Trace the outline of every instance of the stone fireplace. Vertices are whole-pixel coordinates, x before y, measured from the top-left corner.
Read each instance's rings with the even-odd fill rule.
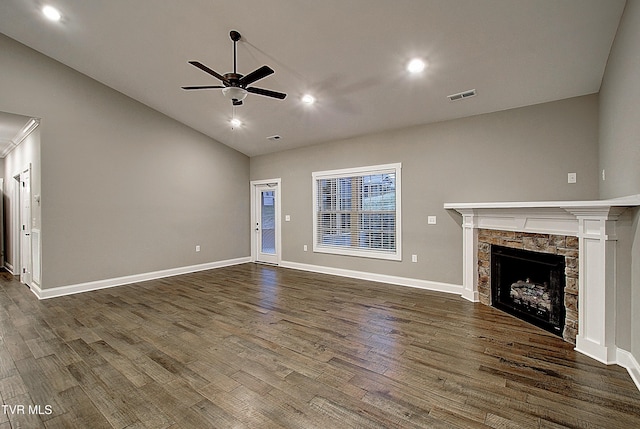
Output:
[[[478,289],[480,302],[486,305],[491,305],[538,326],[559,336],[567,341],[575,344],[578,325],[578,237],[549,234],[537,234],[521,232],[478,229]]]
[[[462,215],[463,261],[463,297],[471,301],[492,305],[491,276],[491,245],[563,256],[565,260],[565,281],[563,298],[565,310],[562,338],[574,343],[577,351],[606,364],[619,363],[620,351],[616,344],[616,285],[618,281],[616,267],[621,250],[618,245],[618,219],[627,208],[640,206],[640,194],[628,197],[608,200],[581,201],[513,202],[476,203],[446,203],[443,208],[456,211]],[[509,286],[528,288],[525,278],[513,280]],[[623,255],[623,260],[628,260],[629,255]]]

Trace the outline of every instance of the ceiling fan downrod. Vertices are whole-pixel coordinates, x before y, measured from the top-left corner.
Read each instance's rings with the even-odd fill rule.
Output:
[[[237,43],[241,38],[241,34],[235,30],[231,30],[230,33],[230,37],[233,42],[233,46],[234,50],[233,54],[234,60],[234,66],[233,73],[237,75]]]

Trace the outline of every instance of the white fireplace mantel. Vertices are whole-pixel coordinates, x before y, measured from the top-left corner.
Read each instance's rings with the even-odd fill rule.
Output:
[[[578,237],[579,246],[578,313],[578,334],[576,338],[576,350],[606,364],[617,363],[615,337],[616,292],[617,224],[619,217],[627,208],[640,206],[640,194],[632,196],[607,200],[583,201],[496,202],[466,203],[446,203],[443,208],[458,211],[463,217],[463,297],[474,302],[479,301],[478,286],[478,229],[488,229],[574,236]]]

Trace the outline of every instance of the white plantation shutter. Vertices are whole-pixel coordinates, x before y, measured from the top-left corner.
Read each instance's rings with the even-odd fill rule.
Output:
[[[337,170],[313,173],[314,197],[314,251],[320,252],[399,260],[401,256],[400,247],[400,164],[380,165],[355,169]]]

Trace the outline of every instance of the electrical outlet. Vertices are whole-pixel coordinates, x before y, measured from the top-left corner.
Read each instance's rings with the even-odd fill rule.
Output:
[[[428,224],[433,225],[437,224],[436,223],[436,216],[428,216]]]
[[[289,222],[291,220],[291,216],[289,215],[285,215],[285,222]]]
[[[198,252],[200,252],[201,248],[200,245],[196,245],[195,247],[195,251]]]
[[[604,181],[606,180],[605,169],[602,169],[602,180]]]
[[[418,262],[418,256],[415,254],[413,254],[411,258],[412,258],[412,262],[414,263]]]
[[[572,184],[577,182],[577,174],[575,173],[568,173],[568,183]]]

